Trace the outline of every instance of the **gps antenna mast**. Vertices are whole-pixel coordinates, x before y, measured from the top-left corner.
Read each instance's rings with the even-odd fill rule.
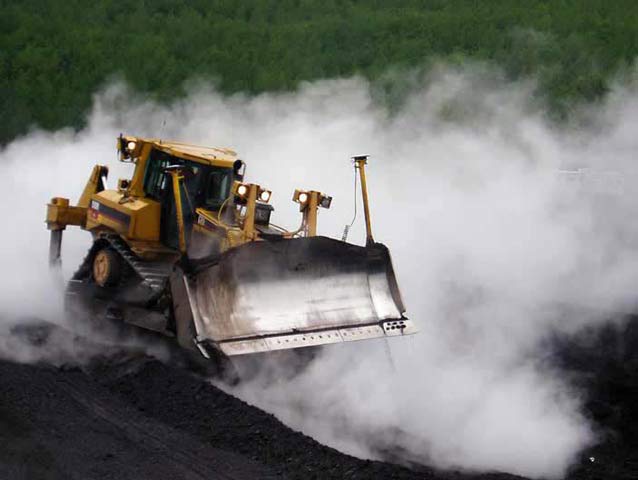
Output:
[[[365,171],[365,167],[369,155],[361,155],[352,157],[355,163],[355,168],[359,170],[362,194],[366,227],[366,247],[375,243],[372,235],[370,214]]]

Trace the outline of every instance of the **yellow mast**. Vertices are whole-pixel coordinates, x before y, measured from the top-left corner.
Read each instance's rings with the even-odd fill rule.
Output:
[[[364,207],[364,211],[366,227],[366,245],[371,245],[375,243],[372,235],[370,214],[365,171],[365,166],[367,163],[368,155],[361,155],[353,157],[355,164],[355,168],[359,170],[361,184],[362,196]]]

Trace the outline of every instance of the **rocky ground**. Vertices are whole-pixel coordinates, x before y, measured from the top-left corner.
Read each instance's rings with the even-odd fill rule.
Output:
[[[26,364],[0,360],[0,479],[99,479],[302,478],[367,479],[372,478],[417,479],[513,479],[521,477],[496,473],[475,475],[439,471],[423,466],[406,467],[390,463],[362,460],[343,454],[285,426],[274,417],[223,392],[190,370],[166,364],[145,354],[108,354],[82,366]],[[569,473],[569,479],[638,479],[638,321],[633,320],[624,326],[586,332],[575,338],[555,340],[554,357],[577,386],[588,392],[587,413],[604,433],[604,442],[583,453],[581,461]]]

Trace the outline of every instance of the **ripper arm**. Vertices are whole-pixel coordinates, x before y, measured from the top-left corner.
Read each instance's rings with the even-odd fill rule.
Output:
[[[84,226],[86,222],[87,211],[89,206],[92,195],[101,191],[105,188],[104,182],[108,174],[108,167],[100,165],[95,165],[76,207],[71,205],[69,199],[60,197],[54,197],[47,205],[47,211],[46,218],[47,228],[51,231],[49,255],[49,261],[51,266],[59,266],[61,262],[61,253],[62,233],[66,226],[71,225]]]

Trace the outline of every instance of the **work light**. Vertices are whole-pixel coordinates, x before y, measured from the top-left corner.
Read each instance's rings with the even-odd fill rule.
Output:
[[[293,202],[299,203],[302,207],[303,206],[307,203],[309,199],[309,195],[308,192],[302,190],[296,189],[293,194],[293,199],[292,197]]]
[[[259,199],[263,202],[268,202],[271,196],[271,191],[265,189],[261,189],[259,195]]]

